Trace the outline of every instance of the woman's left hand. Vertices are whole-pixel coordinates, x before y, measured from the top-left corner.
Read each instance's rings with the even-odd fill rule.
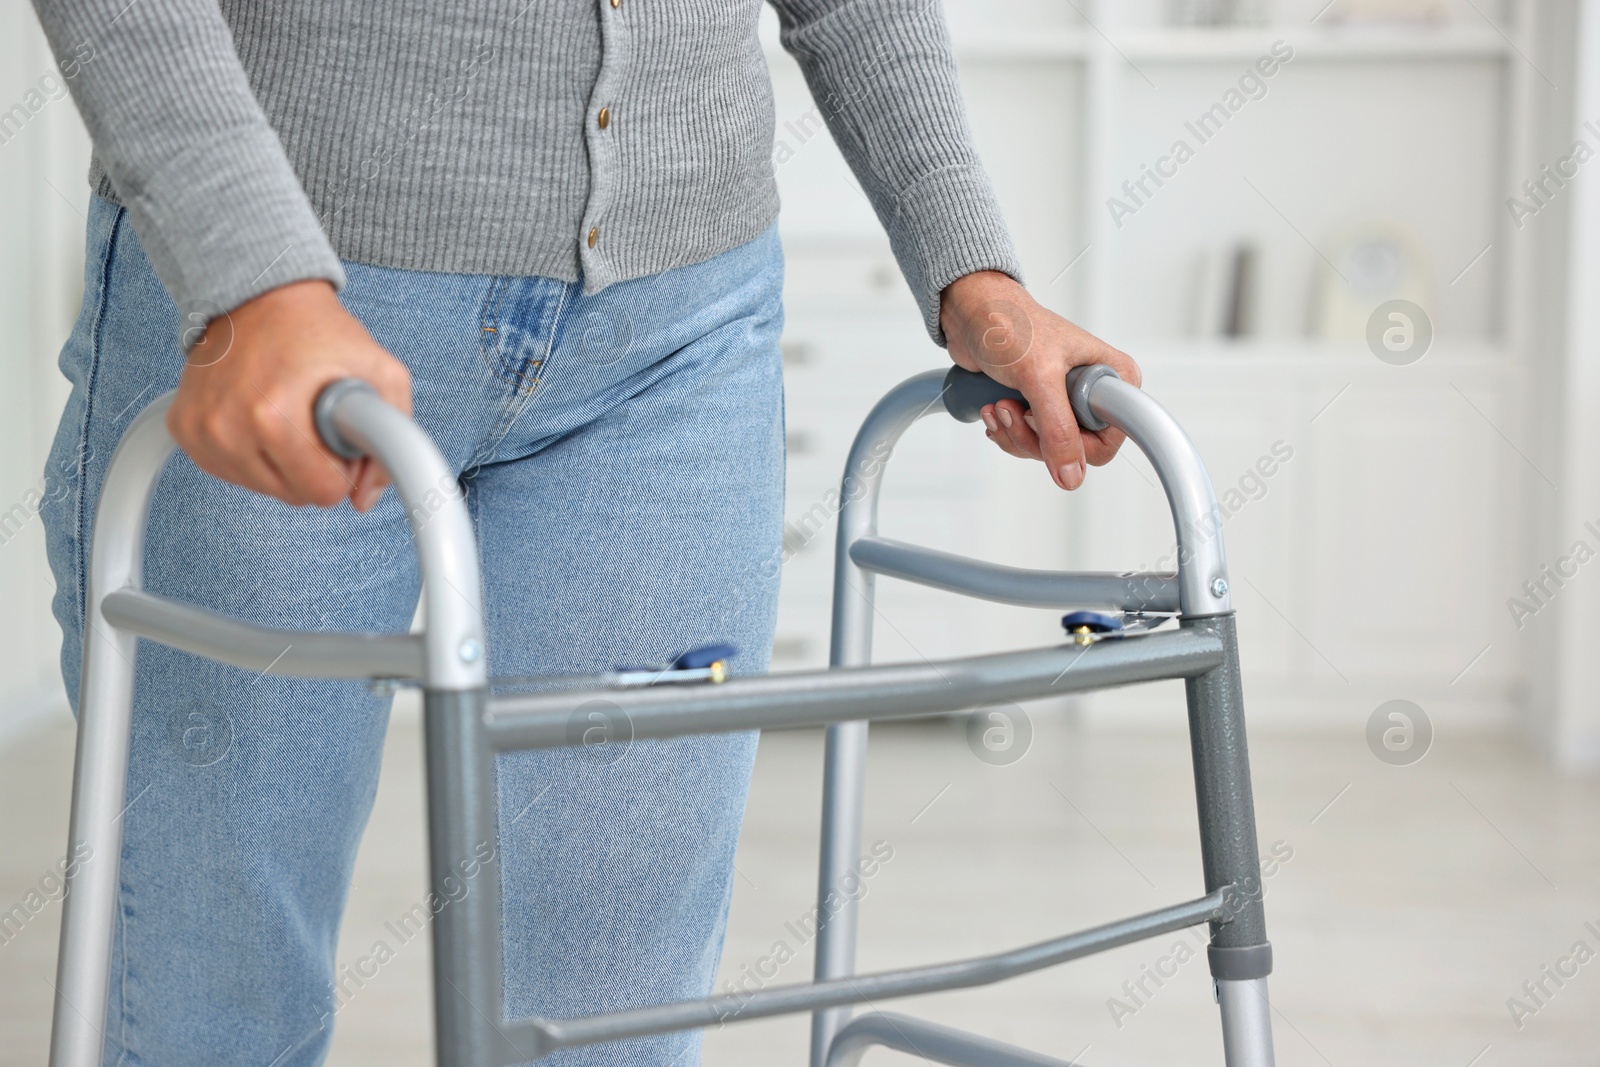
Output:
[[[1112,367],[1123,380],[1138,387],[1143,379],[1133,359],[1037,303],[1017,281],[1002,273],[987,271],[967,275],[950,284],[942,293],[940,316],[952,360],[965,369],[980,372],[1024,394],[1029,407],[1008,399],[981,409],[988,437],[1013,456],[1043,460],[1059,487],[1073,490],[1083,483],[1087,463],[1098,466],[1111,461],[1125,437],[1113,428],[1097,432],[1081,431],[1072,412],[1065,381],[1068,370],[1080,365],[1103,364]]]

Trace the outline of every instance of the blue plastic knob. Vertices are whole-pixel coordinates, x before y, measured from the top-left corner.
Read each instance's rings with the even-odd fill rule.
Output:
[[[1076,611],[1062,617],[1062,625],[1069,633],[1085,630],[1091,633],[1108,633],[1123,630],[1123,624],[1120,617],[1092,611]]]
[[[705,669],[720,661],[726,661],[735,655],[737,651],[736,647],[730,644],[712,644],[684,652],[674,660],[672,665],[675,669],[684,670]]]

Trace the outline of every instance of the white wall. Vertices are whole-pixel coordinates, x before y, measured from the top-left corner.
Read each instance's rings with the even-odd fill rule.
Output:
[[[80,282],[87,138],[51,62],[30,6],[10,1],[0,8],[0,112],[12,112],[0,146],[0,541],[0,612],[5,617],[0,646],[0,740],[65,707],[56,667],[59,633],[48,610],[53,588],[45,562],[41,526],[32,504],[43,487],[44,457],[67,391],[54,358],[75,314]]]
[[[1560,196],[1530,226],[1530,335],[1536,340],[1529,422],[1544,429],[1536,439],[1537,454],[1554,474],[1560,491],[1531,500],[1526,572],[1531,576],[1571,555],[1577,541],[1600,549],[1600,447],[1600,301],[1600,174],[1592,161]],[[1557,766],[1592,771],[1600,767],[1600,663],[1593,651],[1600,628],[1600,574],[1590,562],[1559,584],[1548,582],[1548,608],[1529,619],[1524,634],[1529,646],[1530,698],[1526,723],[1530,735]],[[1543,162],[1565,153],[1577,139],[1600,147],[1600,137],[1583,127],[1586,120],[1600,126],[1600,2],[1580,0],[1547,6],[1537,58],[1568,93],[1547,93],[1533,154]]]

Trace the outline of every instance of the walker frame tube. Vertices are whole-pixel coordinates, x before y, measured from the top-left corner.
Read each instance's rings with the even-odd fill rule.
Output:
[[[849,549],[855,542],[876,536],[878,504],[886,460],[903,433],[920,418],[943,409],[944,375],[932,370],[908,379],[877,403],[866,418],[850,449],[841,490],[843,503],[837,519],[830,666],[835,668],[864,667],[871,659],[875,574],[854,561]],[[817,900],[826,901],[854,871],[861,854],[861,814],[864,806],[868,723],[861,721],[830,725],[825,734],[822,823]],[[847,976],[855,972],[858,908],[852,893],[839,896],[844,905],[836,910],[820,908],[815,946],[814,977],[818,982]],[[848,1009],[836,1007],[813,1016],[810,1067],[823,1067],[829,1043],[848,1016]]]
[[[52,1023],[50,1067],[100,1065],[106,1040],[101,1031],[108,999],[132,716],[137,637],[142,635],[253,669],[265,648],[283,657],[266,668],[318,677],[418,675],[428,688],[425,713],[431,727],[465,723],[478,734],[472,710],[487,696],[480,576],[474,531],[452,473],[425,432],[366,388],[348,388],[318,425],[325,439],[335,430],[387,470],[408,513],[426,590],[422,636],[293,634],[233,620],[141,591],[148,507],[175,445],[164,424],[173,394],[163,395],[134,418],[112,457],[97,506],[90,554],[68,855],[84,857],[67,875]],[[455,824],[481,820],[481,790],[430,796],[430,840],[435,856],[432,885],[441,888],[438,840],[456,836]],[[458,929],[480,910],[498,915],[498,877],[482,877],[469,904],[434,922],[436,958],[449,958]],[[452,781],[448,745],[428,745],[429,781]],[[472,1025],[456,1027],[441,1014],[440,1041],[469,1040]],[[333,669],[334,656],[352,655],[350,670]],[[406,651],[421,641],[421,655]]]
[[[1179,593],[1176,575],[1134,572],[1112,573],[1065,573],[1015,568],[971,559],[886,538],[868,537],[856,540],[850,547],[851,561],[864,570],[967,596],[1011,605],[1048,608],[1116,607],[1124,610],[1171,614],[1179,610]]]
[[[1215,492],[1197,451],[1175,419],[1146,393],[1120,380],[1108,367],[1078,367],[1068,375],[1068,389],[1079,425],[1093,430],[1111,426],[1125,433],[1152,463],[1168,499],[1177,541],[1179,607],[1182,628],[1213,630],[1227,646],[1223,663],[1185,682],[1207,890],[1228,893],[1227,916],[1214,921],[1208,955],[1222,1013],[1227,1067],[1272,1067],[1274,1062],[1264,980],[1273,962],[1265,930],[1234,624]],[[956,369],[917,375],[889,393],[870,413],[852,446],[842,487],[835,560],[833,664],[858,667],[870,661],[875,562],[895,577],[981,596],[1010,601],[1017,595],[1016,573],[922,548],[885,542],[876,536],[883,463],[905,430],[939,408],[970,422],[984,404],[1021,395],[987,378]],[[820,905],[859,861],[869,722],[863,721],[830,726],[825,756],[817,943],[816,980],[847,978],[854,970],[858,902],[844,893],[842,909],[831,913]],[[843,1005],[814,1014],[810,1067],[827,1067],[832,1043],[850,1016]],[[1147,610],[1157,587],[1135,581],[1119,606],[1132,611]],[[1058,592],[1041,584],[1041,596]]]
[[[431,885],[442,895],[453,877],[470,885],[433,922],[437,1061],[443,1067],[486,1067],[524,1062],[562,1048],[800,1011],[813,1011],[812,1067],[852,1067],[871,1044],[910,1048],[962,1067],[1071,1067],[1061,1061],[905,1017],[871,1013],[849,1023],[851,1004],[993,982],[1201,922],[1209,922],[1228,1067],[1272,1067],[1265,980],[1272,958],[1265,938],[1236,649],[1214,494],[1194,449],[1172,418],[1145,394],[1103,371],[1068,376],[1076,413],[1084,426],[1115,425],[1149,456],[1166,490],[1179,540],[1178,574],[1052,574],[997,566],[875,536],[884,463],[905,429],[938,409],[965,419],[995,387],[926,373],[906,381],[874,407],[851,449],[840,512],[830,671],[746,678],[714,686],[606,687],[489,697],[476,543],[452,473],[422,430],[356,383],[337,383],[319,398],[316,422],[325,442],[342,456],[370,455],[387,469],[411,518],[427,594],[422,635],[304,634],[256,626],[141,591],[144,520],[172,445],[163,423],[170,395],[136,417],[107,471],[91,552],[83,683],[69,848],[90,849],[68,880],[50,1067],[88,1067],[101,1061],[112,940],[137,638],[141,636],[242,667],[303,676],[422,681],[424,698]],[[584,743],[571,724],[586,701],[605,699],[632,740],[786,725],[827,724],[819,902],[859,863],[868,719],[890,719],[1178,676],[1186,680],[1207,896],[992,956],[856,977],[856,908],[820,909],[815,982],[569,1019],[503,1019],[495,769],[497,752]],[[874,583],[878,573],[1001,602],[1045,606],[1116,606],[1130,611],[1181,612],[1179,630],[926,665],[870,666]]]
[[[887,1012],[869,1012],[847,1024],[836,1035],[830,1047],[827,1067],[858,1067],[863,1054],[874,1045],[910,1054],[930,1062],[953,1065],[981,1064],[985,1067],[1076,1067],[1072,1063],[902,1014]]]
[[[604,690],[605,714],[618,720],[618,733],[634,740],[767,728],[825,725],[870,718],[886,720],[965,710],[992,700],[1019,700],[1165,679],[1197,677],[1223,664],[1227,649],[1222,639],[1204,627],[1099,642],[945,660],[932,664],[902,664],[737,678],[715,686],[644,687]],[[491,744],[500,751],[571,746],[574,718],[597,690],[490,696],[486,724]]]
[[[827,1007],[987,985],[1205,922],[1225,921],[1228,912],[1226,888],[1197,899],[995,955],[900,970],[766,988],[749,993],[734,993],[573,1019],[532,1019],[510,1024],[505,1031],[525,1057],[542,1056],[556,1050],[669,1031],[714,1026]],[[973,1067],[989,1067],[982,1060]]]

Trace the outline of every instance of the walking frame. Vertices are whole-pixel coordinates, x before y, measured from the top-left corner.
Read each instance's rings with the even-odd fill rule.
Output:
[[[175,446],[164,425],[170,394],[143,410],[125,433],[106,474],[92,544],[68,854],[87,857],[67,877],[50,1067],[97,1067],[101,1062],[117,896],[137,642],[141,637],[250,670],[293,676],[420,682],[423,692],[430,876],[436,891],[459,870],[479,869],[473,890],[440,910],[432,925],[437,1063],[442,1067],[499,1067],[527,1063],[565,1048],[799,1012],[813,1013],[810,1067],[855,1067],[870,1046],[890,1047],[959,1067],[1073,1067],[1059,1060],[897,1013],[851,1014],[853,1005],[984,985],[1202,923],[1210,923],[1209,963],[1221,1016],[1226,1067],[1273,1067],[1266,975],[1270,972],[1236,642],[1216,499],[1203,463],[1179,424],[1154,400],[1104,367],[1083,367],[1067,377],[1074,411],[1084,429],[1118,428],[1145,453],[1159,476],[1175,519],[1178,573],[1060,573],[1024,570],[972,560],[876,536],[884,457],[913,422],[939,411],[973,422],[983,404],[1020,395],[962,369],[916,375],[889,392],[869,414],[850,451],[839,513],[830,670],[720,679],[720,663],[688,684],[619,684],[619,676],[595,676],[576,689],[491,696],[474,533],[463,501],[436,492],[456,478],[425,433],[359,381],[336,382],[317,400],[317,427],[331,450],[381,462],[409,513],[426,593],[422,631],[408,634],[301,633],[256,626],[141,591],[144,530],[153,489]],[[608,728],[644,740],[784,726],[827,726],[814,981],[574,1018],[503,1018],[498,864],[480,844],[496,840],[496,753],[586,744],[584,711],[601,701]],[[891,720],[1176,677],[1185,680],[1206,894],[1192,900],[996,954],[893,971],[856,975],[857,905],[853,894],[835,892],[858,871],[869,720]],[[878,574],[1013,605],[1104,609],[1177,618],[1176,628],[1140,633],[1081,634],[1063,645],[926,663],[871,666],[874,581]]]

